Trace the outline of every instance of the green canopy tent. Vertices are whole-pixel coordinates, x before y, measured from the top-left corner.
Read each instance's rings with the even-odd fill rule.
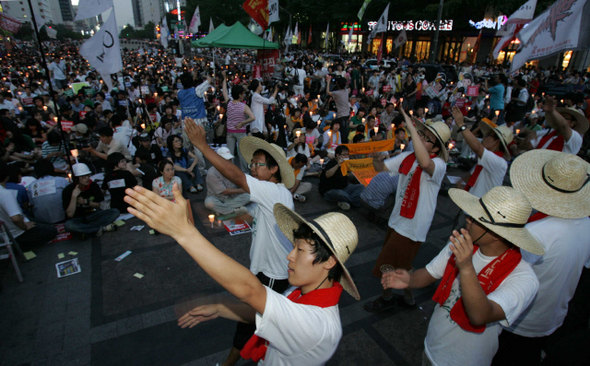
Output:
[[[191,42],[191,45],[195,47],[208,47],[231,48],[242,49],[240,48],[257,49],[279,49],[279,44],[273,42],[267,41],[262,38],[257,36],[245,27],[239,22],[237,22],[230,27],[224,25],[220,25],[204,38]]]

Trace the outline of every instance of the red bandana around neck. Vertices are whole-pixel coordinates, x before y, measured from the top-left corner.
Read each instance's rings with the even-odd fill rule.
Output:
[[[549,216],[548,215],[543,213],[539,211],[540,212],[538,212],[534,214],[528,219],[527,223],[529,223],[537,221],[545,218]]]
[[[334,281],[333,286],[330,288],[314,290],[304,295],[301,295],[301,288],[295,289],[287,298],[295,303],[306,305],[311,305],[325,308],[334,306],[338,304],[343,288],[338,282]],[[240,354],[243,359],[252,359],[255,363],[264,358],[268,347],[268,341],[254,334],[249,340],[241,351]]]
[[[406,188],[400,211],[401,216],[409,219],[413,219],[415,214],[420,193],[420,184],[422,172],[423,171],[419,164],[418,164],[412,177]],[[400,174],[408,175],[416,159],[416,155],[412,153],[403,160],[398,170]],[[430,157],[432,159],[436,157],[436,154],[431,154]]]
[[[496,258],[486,265],[478,274],[478,280],[486,295],[494,291],[513,270],[520,262],[522,257],[519,248],[515,247],[508,249],[501,255]],[[459,270],[456,264],[456,259],[454,253],[448,260],[443,277],[432,299],[442,306],[450,295],[453,283],[459,274]],[[470,323],[462,298],[459,298],[453,307],[450,312],[450,317],[454,321],[464,330],[476,333],[483,333],[487,325],[475,326]],[[473,254],[480,248],[475,244]]]
[[[478,164],[475,168],[465,187],[465,191],[469,191],[475,184],[480,174],[483,169],[482,165]],[[492,152],[496,155],[502,158],[503,158],[504,153],[500,151],[495,151],[497,152]]]
[[[544,149],[558,151],[563,151],[564,146],[565,142],[564,137],[561,135],[556,137],[551,141],[547,147],[544,147],[550,139],[556,136],[557,132],[558,131],[554,130],[542,137],[537,146],[537,149]]]
[[[82,188],[80,188],[81,191],[85,191],[89,189],[93,181],[90,178],[88,185]]]

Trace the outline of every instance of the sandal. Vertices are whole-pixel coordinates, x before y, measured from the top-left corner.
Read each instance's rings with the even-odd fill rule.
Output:
[[[197,187],[197,191],[203,191],[204,188],[203,187],[201,184],[198,184]]]
[[[192,193],[198,193],[198,190],[193,186],[192,185],[189,189],[189,192]]]

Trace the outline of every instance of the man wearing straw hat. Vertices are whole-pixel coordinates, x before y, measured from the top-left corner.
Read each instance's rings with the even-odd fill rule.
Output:
[[[197,125],[192,119],[186,118],[185,123],[187,135],[191,141],[223,176],[250,195],[250,201],[258,204],[253,212],[252,243],[250,251],[250,270],[265,285],[280,293],[288,287],[287,257],[289,245],[288,239],[281,234],[273,213],[273,208],[276,203],[280,203],[292,209],[294,207],[292,194],[289,190],[295,183],[294,173],[286,158],[284,151],[278,146],[255,137],[245,137],[239,142],[240,153],[249,164],[251,175],[244,174],[240,168],[218,154],[207,144],[205,131],[201,125]],[[231,352],[224,364],[229,365],[235,364],[240,358],[239,352],[254,332],[256,327],[251,324],[238,323],[238,325]]]
[[[510,326],[533,300],[539,286],[536,276],[528,263],[523,260],[520,249],[543,256],[543,246],[524,228],[532,210],[530,203],[523,194],[512,188],[501,186],[492,189],[480,198],[464,190],[450,189],[449,196],[468,216],[466,229],[454,230],[447,245],[426,267],[411,273],[404,269],[397,269],[384,273],[382,280],[383,287],[399,289],[427,287],[439,279],[442,279],[432,299],[437,303],[430,322],[424,344],[423,365],[489,365],[498,348],[498,336],[502,330],[501,325]]]
[[[530,139],[532,147],[536,149],[546,149],[570,153],[576,155],[579,151],[582,145],[583,141],[582,137],[589,127],[589,121],[582,113],[575,108],[567,107],[556,107],[556,100],[547,94],[543,107],[547,124],[551,127],[549,130],[539,131],[528,131],[526,139]]]
[[[545,249],[545,255],[542,257],[523,251],[523,259],[530,263],[539,280],[540,286],[536,298],[525,312],[511,325],[500,335],[500,347],[494,359],[494,365],[538,365],[541,360],[541,351],[551,355],[551,348],[567,331],[561,327],[568,312],[568,304],[573,297],[585,264],[590,262],[590,186],[589,182],[590,164],[575,155],[543,149],[530,151],[517,158],[512,165],[510,175],[513,186],[524,194],[538,212],[530,218],[526,227]],[[588,294],[588,288],[581,292]],[[582,327],[587,328],[587,320]],[[566,361],[562,364],[575,364]],[[586,359],[580,364],[588,363]]]
[[[447,142],[450,137],[450,130],[444,122],[435,122],[428,126],[419,121],[415,121],[416,127],[404,110],[399,108],[405,120],[413,142],[414,152],[405,152],[384,161],[382,156],[376,156],[373,160],[374,166],[377,171],[388,171],[399,176],[396,194],[396,202],[388,223],[388,230],[383,247],[374,267],[371,273],[376,277],[380,278],[382,274],[380,270],[381,266],[387,264],[399,268],[410,270],[421,243],[425,240],[433,218],[436,205],[438,192],[446,172],[446,162],[448,158]],[[380,311],[396,304],[411,306],[415,305],[412,289],[405,289],[403,299],[395,297],[390,289],[386,289],[377,300],[369,302],[364,305],[365,310],[372,312]]]
[[[480,142],[464,123],[464,118],[459,108],[453,106],[452,114],[459,129],[468,145],[478,158],[478,163],[472,170],[471,175],[464,188],[467,191],[478,197],[482,197],[486,193],[492,188],[498,186],[502,185],[508,166],[507,162],[510,158],[510,154],[508,146],[513,140],[513,132],[505,125],[497,126],[487,119],[480,121],[479,126],[484,135],[484,139]]]
[[[144,221],[154,229],[173,237],[213,279],[240,301],[223,302],[195,307],[178,320],[181,328],[192,327],[203,321],[222,317],[256,324],[256,335],[249,340],[242,353],[245,358],[264,359],[263,364],[278,365],[324,365],[335,352],[342,335],[338,304],[343,288],[358,300],[360,296],[352,279],[344,264],[357,246],[358,236],[355,226],[347,217],[339,213],[328,213],[313,220],[307,221],[287,207],[279,203],[274,206],[274,216],[279,229],[290,239],[292,249],[286,257],[285,266],[288,270],[288,282],[296,288],[286,297],[264,285],[247,269],[220,251],[203,237],[187,219],[185,202],[176,184],[172,191],[179,202],[175,204],[140,187],[128,190],[126,200],[132,207],[129,211]]]

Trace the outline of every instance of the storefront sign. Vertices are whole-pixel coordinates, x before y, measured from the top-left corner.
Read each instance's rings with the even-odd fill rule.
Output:
[[[495,29],[499,30],[506,21],[507,21],[507,17],[505,15],[501,15],[495,19],[491,19],[487,18],[477,22],[470,20],[469,21],[470,26],[477,28],[475,29],[480,29],[484,28],[489,29]]]
[[[416,21],[410,20],[408,21],[388,21],[388,31],[400,31],[402,30],[411,31],[415,30],[420,31],[436,31],[436,27],[437,21],[421,20]],[[441,20],[440,31],[452,31],[453,24],[453,20]],[[369,21],[368,24],[369,32],[373,29],[377,23],[376,21]]]

